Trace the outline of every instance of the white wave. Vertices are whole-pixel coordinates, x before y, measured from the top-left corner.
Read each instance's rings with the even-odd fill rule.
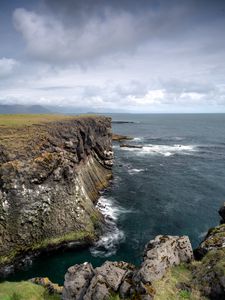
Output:
[[[143,137],[137,137],[133,138],[133,141],[139,141],[143,140]]]
[[[137,169],[133,168],[135,169],[128,169],[128,173],[131,175],[139,173],[144,171],[144,169]]]
[[[105,224],[104,233],[94,245],[94,246],[90,248],[90,251],[93,256],[108,257],[116,253],[118,244],[124,240],[125,236],[123,231],[118,228],[116,222],[119,216],[123,213],[131,212],[115,204],[113,200],[109,198],[103,196],[99,198],[96,206],[103,215],[105,220]]]
[[[139,154],[145,155],[146,154],[155,155],[159,155],[168,156],[166,157],[173,155],[177,153],[184,154],[188,154],[191,152],[197,151],[197,149],[195,145],[182,145],[178,144],[170,145],[160,145],[150,144],[148,145],[142,147],[144,148],[121,148],[124,150],[136,152]]]

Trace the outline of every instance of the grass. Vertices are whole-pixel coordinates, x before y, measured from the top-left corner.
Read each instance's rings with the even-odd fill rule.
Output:
[[[68,122],[72,120],[76,120],[97,117],[94,115],[90,115],[68,116],[64,115],[44,114],[5,114],[7,115],[0,114],[0,146],[3,145],[6,149],[12,153],[17,152],[23,152],[26,147],[30,144],[36,144],[40,145],[46,142],[50,136],[48,131],[47,126],[39,126],[42,125],[46,125],[47,123],[62,122]],[[25,155],[28,151],[25,151]]]
[[[36,124],[52,122],[56,121],[69,120],[77,117],[72,116],[58,115],[44,114],[8,114],[4,115],[0,115],[0,127],[13,127],[30,126]]]
[[[8,127],[12,128],[13,127],[17,127],[15,128],[26,126],[31,126],[37,124],[42,124],[50,122],[61,121],[70,121],[68,120],[83,118],[96,117],[96,115],[87,114],[83,115],[71,116],[67,115],[47,114],[0,114],[0,128],[3,127],[3,128]]]
[[[55,294],[51,295],[50,295],[44,287],[37,285],[27,281],[24,281],[20,282],[6,282],[0,283],[0,300],[60,300],[60,296]]]
[[[182,300],[186,299],[193,300],[204,300],[205,298],[200,295],[200,292],[192,287],[192,289],[188,290],[179,288],[178,285],[180,283],[186,284],[187,286],[191,285],[191,281],[192,277],[191,271],[185,266],[187,265],[180,265],[175,267],[174,267],[169,270],[168,271],[164,278],[154,283],[153,286],[156,291],[155,295],[154,300]]]
[[[0,256],[0,264],[6,264],[13,260],[19,253],[28,251],[29,250],[35,251],[36,250],[43,249],[49,247],[53,247],[60,244],[64,242],[70,242],[82,240],[87,239],[91,239],[93,240],[95,238],[94,229],[90,227],[90,231],[81,231],[71,232],[59,237],[52,238],[46,239],[38,243],[31,246],[27,247],[27,249],[18,249],[14,250],[11,252],[6,256]]]

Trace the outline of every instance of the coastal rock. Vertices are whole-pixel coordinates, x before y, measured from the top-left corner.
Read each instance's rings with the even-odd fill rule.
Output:
[[[144,259],[140,269],[135,273],[133,280],[138,283],[150,284],[159,279],[163,276],[169,267],[180,264],[182,262],[190,262],[193,258],[193,254],[191,244],[187,236],[177,237],[179,236],[165,236],[159,235],[153,240],[152,240],[146,245],[145,250]]]
[[[220,208],[218,212],[219,212],[219,216],[220,215],[222,219],[221,218],[221,223],[225,223],[225,202],[224,205]]]
[[[141,145],[127,144],[120,144],[120,147],[123,148],[133,148],[140,149],[144,147]]]
[[[63,287],[58,285],[59,284],[54,283],[49,280],[49,278],[45,277],[38,277],[28,280],[31,282],[42,286],[47,290],[50,295],[53,294],[60,294],[61,296],[63,289]]]
[[[210,251],[206,254],[198,265],[193,268],[192,277],[193,275],[193,284],[198,287],[202,294],[203,295],[210,299],[217,300],[221,300],[225,299],[225,248],[215,249]]]
[[[63,287],[62,299],[67,300],[82,300],[86,292],[91,280],[94,275],[94,271],[92,265],[88,263],[85,263],[81,265],[75,265],[69,268],[65,276],[64,289]]]
[[[155,291],[152,285],[154,281],[161,278],[166,272],[168,268],[181,263],[182,262],[190,262],[193,258],[192,250],[189,239],[185,236],[181,237],[165,236],[157,236],[155,239],[150,241],[145,247],[144,258],[142,265],[137,271],[133,265],[123,262],[114,262],[106,261],[102,266],[95,268],[92,274],[92,279],[85,280],[85,287],[86,291],[83,297],[84,300],[96,299],[97,300],[108,300],[114,294],[119,294],[121,299],[129,299],[135,295],[138,295],[138,299],[151,300],[154,298]],[[75,286],[68,276],[66,274],[64,286],[64,300],[78,299],[75,292],[73,298],[66,298],[68,288],[76,291],[73,287]],[[74,278],[79,276],[78,272]],[[89,281],[89,287],[86,286]],[[74,267],[78,268],[77,265]]]
[[[100,232],[103,217],[95,206],[96,201],[100,195],[99,191],[103,189],[108,185],[112,175],[113,154],[112,147],[111,119],[106,117],[95,116],[91,117],[76,117],[65,120],[14,128],[0,128],[0,151],[4,154],[0,159],[0,271],[1,275],[7,270],[13,270],[20,265],[16,262],[24,255],[47,249],[51,250],[56,249],[60,244],[64,247],[68,244],[76,246],[79,242],[83,245],[92,243]],[[9,268],[11,261],[14,267]]]
[[[127,140],[132,140],[133,138],[129,136],[117,134],[113,134],[112,136],[112,140],[115,141],[119,142]]]
[[[131,286],[124,282],[128,281],[128,274],[133,274],[134,266],[128,263],[122,262],[113,262],[107,261],[100,267],[98,267],[93,270],[91,264],[76,265],[68,269],[65,278],[63,293],[63,300],[81,299],[88,300],[92,299],[101,300],[105,300],[109,298],[113,291],[115,294],[120,292],[122,297],[129,294],[129,290]]]
[[[202,259],[202,257],[206,255],[209,251],[213,250],[217,250],[222,249],[225,247],[225,224],[221,224],[223,225],[220,225],[210,229],[207,234],[205,238],[200,244],[198,248],[194,250],[194,252],[196,259]]]

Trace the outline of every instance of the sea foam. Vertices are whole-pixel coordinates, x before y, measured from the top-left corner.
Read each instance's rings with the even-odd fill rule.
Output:
[[[117,220],[121,214],[130,212],[117,205],[113,199],[101,196],[98,201],[96,206],[103,215],[105,220],[105,226],[103,235],[99,239],[94,245],[94,246],[90,248],[90,251],[93,256],[108,257],[116,253],[117,247],[125,238],[124,232],[117,227]]]
[[[191,153],[192,152],[197,151],[197,149],[195,145],[180,145],[176,144],[172,145],[163,145],[149,144],[147,145],[146,145],[141,148],[122,148],[122,150],[137,152],[137,154],[144,155],[148,154],[152,155],[156,155],[171,156],[178,153],[187,155]]]

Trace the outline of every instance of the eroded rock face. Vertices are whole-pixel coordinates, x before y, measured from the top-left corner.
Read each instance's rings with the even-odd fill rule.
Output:
[[[0,146],[0,152],[5,154],[0,158],[0,255],[2,259],[1,264],[13,259],[17,254],[42,247],[54,246],[63,242],[80,240],[89,242],[95,238],[96,228],[101,222],[102,218],[95,206],[95,202],[99,196],[99,190],[106,187],[112,175],[111,169],[113,156],[112,147],[111,118],[102,117],[87,117],[45,124],[28,128],[23,128],[22,136],[27,135],[32,130],[31,140],[25,144],[18,140],[18,150],[14,143],[12,150]]]
[[[85,284],[81,284],[86,286],[86,290],[83,299],[88,300],[92,299],[105,300],[109,299],[111,294],[118,294],[121,299],[129,299],[137,294],[138,299],[149,300],[153,299],[154,293],[151,284],[156,280],[161,278],[166,272],[169,267],[180,264],[182,262],[190,262],[193,258],[193,252],[188,237],[157,236],[154,240],[150,241],[146,246],[142,265],[138,270],[133,266],[124,262],[114,262],[106,261],[102,266],[95,269],[91,280],[87,279]],[[64,290],[63,295],[65,300],[79,299],[76,292],[78,279],[74,279],[80,276],[78,270],[76,273],[73,280],[69,280],[70,268],[65,277]],[[73,289],[74,298],[67,298],[66,296],[69,290]]]
[[[186,236],[181,237],[175,236],[166,236],[158,235],[155,239],[150,241],[146,246],[145,250],[144,259],[140,269],[137,272],[134,277],[135,282],[143,282],[144,284],[148,284],[153,282],[161,278],[165,273],[168,268],[175,265],[178,265],[182,262],[190,262],[193,258],[193,253],[189,238]]]
[[[74,299],[78,300],[82,300],[86,292],[91,280],[92,279],[94,275],[94,271],[92,265],[88,263],[85,263],[81,265],[76,265],[69,268],[65,276],[65,282],[63,292],[63,299],[71,300]]]
[[[199,259],[203,258],[209,251],[213,250],[217,250],[225,248],[225,224],[222,224],[220,225],[210,229],[207,234],[205,238],[200,244],[198,248],[194,250],[195,256],[198,260]]]
[[[81,265],[76,265],[68,269],[65,278],[63,293],[63,299],[66,300],[78,299],[91,300],[108,300],[112,292],[118,292],[121,286],[125,281],[128,274],[134,270],[134,266],[130,264],[123,262],[114,262],[106,261],[102,266],[97,268],[93,270],[92,266],[86,263]]]

